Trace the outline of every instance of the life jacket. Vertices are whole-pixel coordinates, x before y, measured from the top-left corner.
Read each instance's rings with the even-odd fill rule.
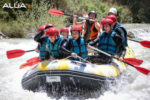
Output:
[[[42,37],[44,38],[42,43],[40,47],[39,48],[40,52],[39,55],[40,59],[45,60],[47,55],[46,54],[46,45],[48,38],[49,37]]]
[[[128,34],[127,36],[127,30],[120,24],[116,24],[114,28],[112,29],[116,32],[119,32],[120,33],[118,34],[123,34],[121,33],[120,32],[121,31],[118,31],[118,28],[121,28],[123,30],[124,34],[122,35],[124,35],[124,39],[125,38],[123,42],[125,47],[128,46],[127,39]]]
[[[60,59],[62,56],[62,52],[60,52],[60,47],[63,40],[62,36],[61,38],[60,36],[55,43],[53,46],[53,44],[49,39],[47,42],[47,48],[50,54],[50,56],[55,57],[53,58]]]
[[[104,32],[103,32],[101,36],[100,35],[99,40],[98,44],[99,42],[98,49],[99,49],[103,51],[112,55],[116,55],[118,53],[119,49],[117,45],[113,39],[113,38],[116,33],[117,32],[112,32],[108,34]]]
[[[86,58],[88,54],[87,53],[87,47],[85,43],[83,38],[80,39],[80,44],[76,43],[78,42],[72,38],[71,39],[71,46],[70,51],[73,52],[74,52],[79,56],[83,58]]]
[[[87,25],[86,23],[84,27],[85,29],[84,34],[89,34],[89,36],[88,40],[92,40],[96,39],[98,35],[98,31],[95,27],[95,22],[94,25],[93,23],[91,27],[87,27]],[[90,33],[87,33],[87,28],[90,28]]]

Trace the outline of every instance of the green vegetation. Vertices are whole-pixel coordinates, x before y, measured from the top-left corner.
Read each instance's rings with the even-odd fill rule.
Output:
[[[123,3],[125,0],[78,0],[31,0],[1,0],[0,3],[1,7],[0,8],[0,30],[5,34],[10,37],[20,37],[22,38],[26,36],[29,32],[34,31],[36,32],[37,28],[41,25],[49,23],[54,24],[57,28],[61,28],[63,26],[68,26],[71,22],[72,24],[72,18],[68,17],[61,16],[57,16],[48,14],[49,9],[54,8],[64,11],[65,13],[72,14],[76,14],[81,16],[83,11],[90,12],[88,11],[94,10],[98,12],[98,20],[100,21],[101,18],[105,16],[107,16],[107,14],[110,8],[113,7],[117,8],[118,12],[118,18],[119,22],[124,23],[129,23],[136,22],[132,9],[132,7],[128,7],[127,2]],[[2,7],[4,4],[5,3],[12,3],[12,4],[17,1],[18,1],[25,3],[27,6],[32,4],[33,8],[29,8],[25,9],[26,8],[16,9],[11,9],[7,8],[3,9]],[[138,13],[139,19],[143,22],[147,22],[145,21],[146,16],[144,16],[144,8],[139,10],[138,9]],[[139,22],[139,20],[136,21]],[[129,1],[131,0],[126,0]],[[132,0],[135,1],[137,0]]]

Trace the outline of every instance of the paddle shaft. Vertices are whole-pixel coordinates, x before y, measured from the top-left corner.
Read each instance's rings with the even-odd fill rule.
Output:
[[[91,21],[95,21],[96,20],[90,19],[85,19],[87,18],[77,16],[77,18],[87,20]],[[73,15],[67,14],[63,14],[66,16],[73,17]]]
[[[25,52],[31,52],[36,50],[29,50]]]
[[[79,58],[88,63],[90,63],[90,62],[86,60],[79,56],[76,56]]]
[[[129,38],[130,41],[133,41],[139,43],[141,41],[134,40]]]
[[[66,16],[73,17],[73,15],[67,14],[63,14]]]
[[[92,46],[88,45],[88,47],[102,53],[106,55],[115,59],[120,60],[118,58],[113,56],[110,54],[96,48]],[[134,67],[135,66],[131,64],[122,60],[121,61],[129,65]]]

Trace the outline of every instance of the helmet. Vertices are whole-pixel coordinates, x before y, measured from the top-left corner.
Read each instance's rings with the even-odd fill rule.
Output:
[[[58,36],[59,34],[59,32],[57,28],[53,27],[46,30],[46,35],[50,37],[53,36]]]
[[[45,25],[41,25],[38,29],[38,32],[45,30]]]
[[[52,24],[46,24],[45,27],[45,29],[47,29],[55,26]]]
[[[65,32],[69,33],[69,29],[65,27],[62,27],[60,30],[60,32]]]
[[[94,11],[90,11],[88,15],[89,16],[91,14],[95,14],[95,17],[97,17],[97,12],[93,10]]]
[[[101,21],[102,23],[102,25],[107,24],[112,25],[113,24],[113,20],[109,19],[110,18],[106,18]]]
[[[114,21],[112,22],[116,22],[117,21],[117,17],[114,15],[108,15],[110,16],[105,17],[110,19]]]
[[[117,15],[117,9],[115,8],[110,8],[109,13],[111,12],[112,13],[116,15]]]
[[[100,22],[101,25],[104,19],[105,21],[105,18],[102,18]]]
[[[79,31],[81,34],[82,30],[82,27],[80,26],[74,25],[76,26],[72,26],[71,28],[71,32],[74,31]]]

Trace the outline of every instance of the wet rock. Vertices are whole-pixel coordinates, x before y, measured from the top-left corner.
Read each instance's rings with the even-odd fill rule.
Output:
[[[33,30],[28,31],[28,34],[26,34],[25,38],[34,38],[34,37],[37,33],[37,31],[33,29]]]
[[[4,34],[0,31],[0,39],[5,39],[10,38]]]
[[[131,38],[135,38],[135,36],[133,32],[129,31],[128,33],[128,37]]]

